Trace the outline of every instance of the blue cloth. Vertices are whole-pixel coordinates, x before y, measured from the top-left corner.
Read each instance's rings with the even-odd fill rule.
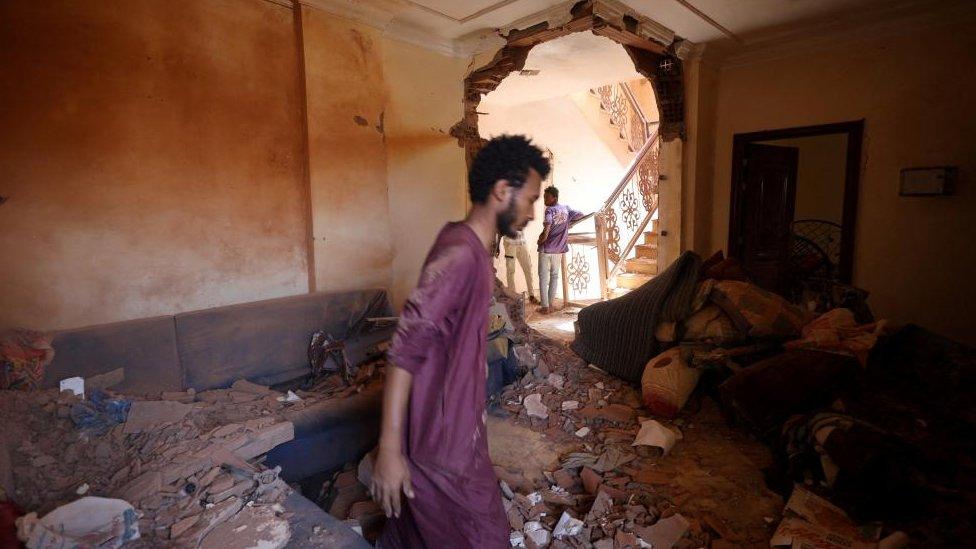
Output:
[[[518,377],[518,373],[517,360],[514,353],[514,346],[510,345],[508,355],[509,356],[489,362],[488,367],[487,393],[489,400],[500,395],[504,387],[516,381]]]
[[[103,434],[116,425],[125,422],[132,402],[125,399],[111,398],[101,390],[96,390],[91,396],[89,401],[84,401],[74,404],[70,411],[70,416],[77,428],[96,434]]]

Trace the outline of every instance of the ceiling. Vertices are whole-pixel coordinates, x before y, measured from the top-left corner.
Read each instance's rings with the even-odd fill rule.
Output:
[[[602,85],[640,78],[631,59],[620,45],[610,39],[587,33],[577,33],[538,45],[530,51],[524,68],[539,70],[539,74],[534,76],[524,76],[514,73],[503,80],[497,89],[486,95],[479,106],[479,110],[490,112],[493,106],[505,106],[532,102],[566,95]]]
[[[897,17],[908,22],[953,4],[972,4],[972,0],[601,0],[604,4],[617,5],[655,21],[692,43],[713,43],[715,47],[726,51],[762,47],[773,37],[777,40],[806,41],[809,37],[824,38],[825,30],[844,25],[855,30],[880,25]],[[574,0],[298,0],[304,3],[375,26],[392,37],[452,55],[465,57],[477,52],[493,51],[501,45],[498,31],[519,22],[518,28],[559,17],[567,17]]]
[[[898,0],[622,0],[623,4],[671,29],[680,36],[695,42],[706,42],[725,37],[724,33],[692,10],[698,10],[736,35],[743,35],[762,29],[809,20],[875,5],[896,3]],[[434,32],[443,38],[455,39],[479,30],[503,27],[519,19],[565,2],[549,0],[400,0],[405,9],[398,15],[397,20],[409,22]]]

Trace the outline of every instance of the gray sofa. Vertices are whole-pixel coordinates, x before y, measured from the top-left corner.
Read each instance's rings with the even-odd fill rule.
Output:
[[[55,357],[45,373],[44,386],[55,387],[62,378],[76,376],[89,377],[124,367],[125,381],[115,388],[128,393],[155,393],[193,388],[199,391],[225,387],[240,379],[285,388],[297,384],[309,371],[307,349],[313,332],[322,330],[346,341],[346,351],[352,364],[361,361],[375,344],[391,337],[390,329],[369,331],[365,318],[393,316],[386,292],[374,289],[335,293],[314,293],[171,315],[61,331],[54,336]],[[295,424],[296,439],[274,449],[268,456],[267,465],[282,465],[284,479],[294,481],[341,466],[364,455],[375,444],[381,411],[381,391],[371,391],[340,400],[321,403],[288,415]],[[316,525],[330,531],[339,547],[368,547],[365,541],[342,523],[296,493],[285,502],[292,515],[294,535],[288,547],[301,547],[310,542],[307,533]]]

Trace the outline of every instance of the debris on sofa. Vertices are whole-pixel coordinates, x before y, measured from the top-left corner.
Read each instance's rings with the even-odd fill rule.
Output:
[[[96,390],[91,393],[90,399],[77,402],[71,406],[69,414],[76,427],[82,430],[101,435],[114,426],[126,422],[131,406],[131,401],[123,398],[114,398],[102,390]]]
[[[274,400],[279,393],[256,385],[249,391],[228,389],[183,394],[196,399],[185,403],[174,400],[145,400],[99,390],[86,400],[66,390],[8,391],[0,392],[0,414],[5,420],[5,434],[13,473],[8,497],[33,513],[38,525],[62,517],[55,511],[63,506],[109,498],[132,506],[135,516],[130,525],[139,532],[139,544],[211,545],[217,535],[225,547],[248,545],[233,541],[259,537],[267,547],[280,547],[288,526],[281,516],[283,509],[279,505],[291,490],[279,476],[280,468],[268,470],[259,463],[260,456],[294,437],[294,425],[282,417],[286,408]],[[96,513],[86,512],[77,528],[95,526]],[[249,515],[229,530],[220,526],[242,513]],[[268,401],[278,404],[273,413],[267,408]],[[262,397],[255,388],[268,392]],[[263,521],[268,527],[256,528]]]
[[[311,367],[310,381],[315,381],[327,373],[339,372],[346,385],[351,384],[354,373],[345,351],[345,346],[344,342],[323,331],[314,332],[310,342],[308,354]]]
[[[60,392],[68,391],[77,396],[84,397],[85,393],[85,382],[84,378],[76,376],[60,380],[59,385]]]
[[[106,548],[116,548],[139,538],[138,517],[134,507],[124,500],[96,497],[85,497],[61,506],[39,519],[37,513],[30,513],[18,519],[18,537],[30,549],[66,548],[84,546],[96,546]]]
[[[278,396],[277,399],[279,402],[283,402],[290,403],[297,402],[303,400],[298,395],[291,390],[288,390],[286,394],[282,396]]]
[[[52,361],[55,352],[51,344],[53,339],[49,336],[35,331],[19,329],[0,331],[0,390],[18,389],[23,390],[36,389],[41,386],[46,368]]]
[[[848,309],[838,308],[825,313],[802,328],[801,338],[783,344],[786,349],[812,349],[854,356],[862,366],[866,365],[869,353],[886,327],[888,321],[882,320],[866,324],[858,325],[853,312]]]
[[[366,388],[382,382],[386,358],[377,358],[360,363],[348,379],[337,372],[330,373],[325,371],[318,377],[311,377],[299,386],[290,389],[308,405],[320,399],[343,398],[363,392]],[[289,402],[299,403],[292,398]]]
[[[782,297],[748,282],[725,280],[716,283],[709,299],[724,311],[742,332],[753,338],[768,338],[791,339],[799,335],[803,326],[810,320],[805,312]]]
[[[165,424],[180,422],[193,409],[189,406],[175,401],[136,401],[131,403],[122,433],[129,434],[147,432]]]

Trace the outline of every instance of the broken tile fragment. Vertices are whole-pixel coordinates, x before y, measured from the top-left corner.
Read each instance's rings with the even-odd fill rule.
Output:
[[[592,466],[596,472],[606,473],[614,470],[623,465],[632,461],[637,458],[636,454],[630,452],[626,452],[614,446],[608,446]]]
[[[632,533],[628,533],[621,530],[618,530],[614,538],[614,549],[638,549],[641,547],[637,537]]]
[[[611,496],[605,491],[601,490],[598,494],[584,520],[588,523],[592,523],[607,514],[611,509],[613,504]]]
[[[563,389],[564,385],[564,379],[562,375],[553,373],[550,373],[547,378],[547,382],[554,387],[559,390]]]
[[[527,542],[531,541],[536,547],[542,548],[548,546],[550,539],[550,533],[545,528],[540,521],[534,521],[525,523],[523,530]]]
[[[557,469],[553,474],[553,478],[557,485],[566,490],[569,490],[576,484],[572,474],[565,469]]]
[[[688,532],[690,524],[681,514],[675,514],[669,517],[660,519],[657,523],[648,527],[636,527],[635,531],[641,540],[652,545],[656,549],[670,549]]]
[[[584,525],[583,521],[572,517],[568,512],[564,511],[555,527],[553,531],[553,537],[557,539],[564,539],[568,537],[572,537],[578,535],[582,530]]]
[[[621,404],[610,404],[600,409],[600,417],[616,422],[620,422],[621,423],[631,421],[636,415],[636,410],[628,406]]]
[[[190,406],[176,401],[134,401],[131,405],[125,424],[123,432],[127,434],[141,433],[163,424],[178,422],[182,420],[191,410]]]
[[[548,418],[548,408],[542,402],[542,395],[538,393],[534,393],[525,397],[524,404],[527,412],[530,417],[534,417],[542,419]]]
[[[595,472],[590,467],[583,467],[580,472],[580,478],[587,493],[592,494],[596,494],[602,481],[602,476]]]
[[[176,539],[196,524],[200,520],[200,515],[194,515],[180,520],[171,526],[169,535],[170,539]]]
[[[567,491],[557,488],[553,490],[547,490],[543,492],[543,501],[548,504],[567,507],[576,505],[576,498],[570,495]]]

